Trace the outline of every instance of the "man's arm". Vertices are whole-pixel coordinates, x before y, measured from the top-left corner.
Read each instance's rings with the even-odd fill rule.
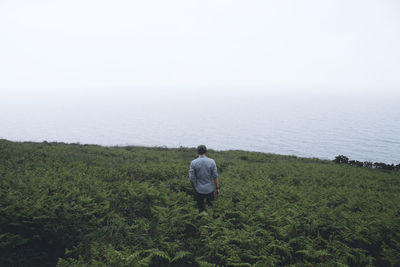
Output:
[[[220,190],[219,181],[218,177],[214,179],[215,184],[216,188],[217,197],[221,196],[220,195]]]
[[[220,188],[219,184],[219,181],[218,177],[214,179],[215,185],[217,190],[218,189]]]
[[[212,173],[214,180],[216,188],[217,197],[221,196],[220,195],[220,188],[217,169],[215,162],[214,162],[213,166]]]
[[[189,180],[191,184],[193,189],[195,190],[195,170],[193,164],[193,163],[192,161],[190,165],[189,176]]]
[[[194,181],[190,181],[190,182],[192,186],[193,190],[195,190],[195,182]]]

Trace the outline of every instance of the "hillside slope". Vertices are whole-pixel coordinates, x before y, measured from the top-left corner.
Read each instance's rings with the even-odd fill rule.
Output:
[[[187,178],[190,161],[196,157],[195,149],[182,148],[176,149],[133,147],[105,147],[79,144],[15,142],[0,139],[0,266],[80,266],[84,265],[133,266],[209,266],[215,265],[246,266],[341,266],[357,266],[364,265],[395,266],[400,264],[400,173],[396,172],[351,167],[320,160],[242,151],[209,151],[208,155],[216,160],[221,182],[221,197],[215,201],[209,216],[200,216],[196,209],[192,190]]]

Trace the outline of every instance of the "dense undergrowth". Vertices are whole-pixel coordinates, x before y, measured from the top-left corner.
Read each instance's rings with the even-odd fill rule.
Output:
[[[209,156],[215,159],[220,176],[221,197],[215,201],[209,216],[200,216],[195,207],[192,190],[187,178],[190,161],[196,157],[195,150],[186,148],[173,149],[132,147],[104,147],[89,145],[54,143],[18,143],[0,139],[0,266],[170,266],[291,266],[400,266],[400,176],[398,172],[353,167],[320,160],[242,151],[209,151]]]

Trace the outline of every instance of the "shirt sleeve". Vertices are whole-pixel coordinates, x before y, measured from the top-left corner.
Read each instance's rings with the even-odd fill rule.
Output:
[[[212,176],[215,180],[218,176],[217,168],[215,162],[213,162],[212,171]]]
[[[195,176],[195,171],[193,162],[191,162],[190,166],[189,175],[189,179],[190,181],[194,181],[196,177]]]

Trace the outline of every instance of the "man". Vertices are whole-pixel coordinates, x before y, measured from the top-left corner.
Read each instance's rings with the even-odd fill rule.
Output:
[[[190,165],[189,175],[189,179],[193,188],[195,192],[195,198],[199,212],[205,211],[205,205],[204,200],[206,200],[208,206],[212,206],[211,200],[214,200],[214,187],[213,180],[215,184],[216,197],[220,197],[220,192],[218,176],[216,164],[214,160],[206,156],[207,150],[206,146],[200,144],[197,149],[198,158],[192,161]]]

